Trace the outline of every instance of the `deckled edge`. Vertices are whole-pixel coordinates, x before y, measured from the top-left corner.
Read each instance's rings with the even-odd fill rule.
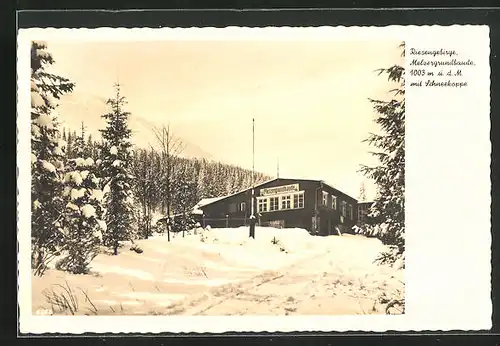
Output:
[[[76,29],[74,28],[38,28],[20,29],[18,33],[18,39],[21,37],[35,31],[35,37],[30,40],[47,40],[47,38],[41,37],[37,37],[36,35],[45,34],[51,31],[66,32],[71,33],[72,39],[75,39],[74,32],[94,32],[99,31],[99,34],[104,34],[108,30],[112,31],[116,34],[126,32],[129,36],[130,33],[137,34],[152,30],[158,31],[163,30],[188,31],[201,29],[215,32],[230,29],[239,31],[242,29],[246,30],[250,29],[253,31],[270,30],[276,33],[280,30],[282,35],[287,30],[318,30],[318,29],[331,31],[331,29],[340,30],[353,29],[357,30],[380,29],[399,29],[398,34],[393,37],[395,39],[404,35],[402,32],[411,29],[431,29],[456,28],[461,30],[471,27],[487,27],[486,25],[460,24],[447,25],[449,26],[434,25],[416,26],[417,25],[401,26],[396,25],[382,26],[338,26],[334,27],[324,26],[292,27],[288,26],[280,27],[246,27],[228,26],[223,28],[217,27],[197,27],[183,28],[179,27],[173,28],[150,28],[146,27],[136,28],[119,28],[103,27],[95,29],[81,28]],[[293,333],[304,332],[318,333],[327,332],[350,332],[355,333],[378,332],[387,332],[391,331],[404,332],[425,332],[431,330],[425,329],[396,329],[392,326],[387,328],[365,329],[357,329],[345,328],[325,330],[321,329],[307,329],[299,330],[283,328],[275,329],[254,329],[250,331],[248,329],[218,330],[209,332],[193,330],[189,331],[179,330],[181,331],[171,331],[163,330],[142,332],[138,331],[122,332],[124,331],[99,331],[99,332],[87,330],[66,332],[46,331],[21,331],[22,327],[20,323],[20,307],[18,302],[18,324],[21,335],[58,334],[102,334],[102,333],[118,335],[141,334],[148,334],[155,335],[160,333],[179,334],[193,333],[210,334],[233,333],[277,333],[289,332]],[[20,247],[19,234],[20,230],[18,224],[18,237],[17,241],[18,251],[18,278],[20,273],[19,264],[21,262],[19,253]],[[19,185],[20,169],[19,164],[17,167],[17,175],[18,179],[17,190],[18,198],[22,189]],[[21,213],[25,211],[20,210],[21,203],[17,201],[17,219],[19,223]],[[18,101],[18,108],[17,119],[19,122],[19,74],[17,87]],[[351,38],[333,37],[329,37],[330,40],[346,40],[344,39],[354,40]],[[455,329],[440,329],[436,330],[432,330],[432,332],[441,331],[452,331]],[[300,316],[303,318],[313,319],[320,316]],[[127,41],[135,38],[128,36],[122,39]],[[252,316],[259,320],[268,316]],[[240,36],[234,38],[243,39],[251,39],[251,37],[244,37]],[[18,137],[21,132],[19,129],[19,123],[16,127]],[[158,317],[148,316],[144,318],[165,318],[164,316]],[[282,319],[290,319],[290,316],[276,317]],[[199,317],[203,319],[209,318],[211,319],[215,318],[211,316]],[[267,40],[277,39],[266,35]],[[381,316],[385,318],[398,317],[401,316]],[[21,138],[17,140],[18,148],[21,142]],[[29,316],[36,318],[48,318],[39,316]],[[197,39],[206,39],[209,37],[197,37]],[[68,317],[74,321],[78,317]],[[129,318],[129,316],[121,316],[118,318]],[[21,285],[18,279],[18,291]],[[293,40],[299,40],[302,36],[300,38],[294,37]],[[165,38],[157,38],[157,40],[165,40]],[[178,319],[177,315],[170,317]],[[100,317],[85,317],[95,319]],[[480,329],[472,329],[468,331],[475,331]],[[20,49],[18,40],[18,54]],[[199,316],[192,316],[193,320]],[[59,317],[47,317],[53,319]],[[349,316],[346,318],[351,318],[354,316]],[[19,148],[18,150],[18,159],[19,157]],[[489,70],[491,74],[491,66]],[[488,75],[489,79],[492,75]],[[151,40],[151,37],[146,40]],[[491,101],[491,93],[490,96],[490,103]],[[304,37],[309,39],[311,37]],[[19,55],[17,60],[19,61]]]

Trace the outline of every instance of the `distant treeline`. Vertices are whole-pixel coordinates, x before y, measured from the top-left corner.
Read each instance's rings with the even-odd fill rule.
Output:
[[[172,213],[183,212],[186,206],[192,207],[203,198],[220,197],[234,193],[252,186],[252,171],[236,166],[202,158],[186,158],[179,155],[171,157],[172,173],[170,177],[170,188],[173,193],[170,203]],[[166,177],[162,177],[160,172],[165,172],[167,168],[161,166],[161,161],[158,154],[152,149],[136,149],[133,154],[134,188],[134,195],[138,198],[148,192],[154,200],[152,203],[154,211],[165,213],[168,200],[165,191]],[[62,139],[67,142],[66,153],[69,158],[77,157],[75,139],[82,136],[76,131],[62,128]],[[100,149],[103,142],[94,140],[90,133],[85,139],[85,150],[96,162],[100,157]],[[271,177],[256,171],[254,177],[256,184],[271,179]],[[174,197],[178,189],[182,190],[183,196]],[[184,185],[188,186],[187,190]]]

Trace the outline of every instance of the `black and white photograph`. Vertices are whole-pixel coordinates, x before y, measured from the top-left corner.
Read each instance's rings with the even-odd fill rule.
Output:
[[[33,314],[148,314],[231,315],[260,314],[379,314],[404,312],[404,157],[404,41],[293,42],[96,42],[33,41],[31,49],[32,153],[32,234]]]
[[[406,78],[417,78],[427,59],[449,59],[447,51],[417,49],[407,34],[348,38],[336,36],[314,40],[290,36],[285,39],[239,39],[234,35],[224,39],[205,37],[140,40],[138,35],[114,40],[89,35],[84,39],[43,35],[43,30],[28,41],[22,54],[29,53],[30,72],[19,76],[19,83],[30,84],[30,139],[30,170],[25,169],[31,192],[27,229],[30,241],[30,273],[19,271],[29,281],[30,315],[47,317],[138,316],[260,316],[288,318],[314,316],[358,317],[408,315],[406,289],[412,274],[407,272],[406,209]],[[421,287],[427,283],[415,280]]]

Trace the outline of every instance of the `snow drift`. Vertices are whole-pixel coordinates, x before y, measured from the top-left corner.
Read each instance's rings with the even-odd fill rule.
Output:
[[[61,287],[67,285],[71,287],[80,304],[75,314],[120,314],[124,315],[137,314],[233,315],[250,314],[352,314],[385,313],[384,307],[379,298],[405,294],[401,271],[385,266],[377,266],[373,262],[378,253],[385,248],[378,240],[357,235],[332,236],[324,237],[312,236],[304,229],[278,229],[267,227],[256,227],[256,239],[249,238],[247,226],[233,229],[195,229],[185,233],[184,238],[181,232],[172,236],[170,243],[165,235],[155,235],[149,239],[137,241],[133,244],[144,251],[140,254],[129,250],[132,244],[125,242],[118,255],[100,254],[91,262],[91,275],[73,275],[53,269],[47,271],[43,278],[33,276],[33,313],[50,310],[55,314],[69,314],[68,310],[49,304],[47,297],[51,294],[65,294]]]

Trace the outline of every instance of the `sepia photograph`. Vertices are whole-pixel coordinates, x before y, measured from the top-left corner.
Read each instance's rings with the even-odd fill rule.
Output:
[[[400,41],[189,41],[117,42],[31,41],[31,138],[32,210],[31,214],[32,314],[97,315],[344,315],[404,313],[404,228],[405,154],[404,43]]]
[[[489,31],[485,26],[391,26],[387,27],[249,28],[174,28],[24,29],[19,32],[18,59],[18,299],[20,328],[23,333],[175,333],[478,330],[491,324],[491,265],[489,99]]]

